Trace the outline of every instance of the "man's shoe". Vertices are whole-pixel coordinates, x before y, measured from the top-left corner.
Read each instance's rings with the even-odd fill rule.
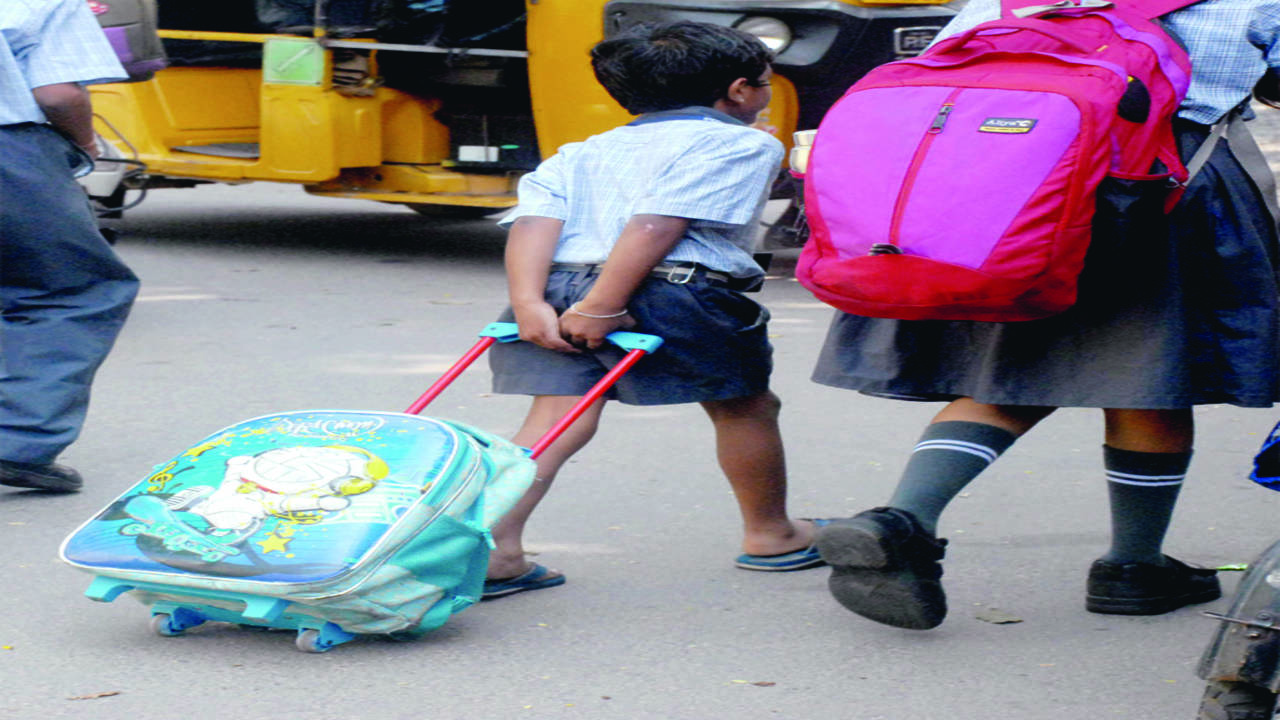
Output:
[[[924,530],[911,512],[883,506],[863,512],[851,518],[833,521],[815,532],[815,544],[821,556],[834,569],[829,581],[830,592],[844,607],[871,620],[896,627],[923,630],[938,626],[946,616],[946,598],[940,582],[942,571],[939,561],[943,558],[946,543]]]
[[[1086,606],[1089,612],[1104,614],[1139,615],[1153,615],[1166,613],[1188,605],[1212,601],[1222,596],[1215,570],[1190,566],[1165,555],[1163,564],[1145,563],[1113,563],[1099,559],[1093,563],[1088,576]]]
[[[60,493],[68,493],[79,492],[84,482],[78,472],[71,468],[53,463],[43,464],[32,464],[0,460],[0,485],[41,490]]]

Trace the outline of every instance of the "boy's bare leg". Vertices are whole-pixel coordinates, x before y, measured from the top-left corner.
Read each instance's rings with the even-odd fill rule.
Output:
[[[537,479],[513,509],[495,525],[491,533],[497,549],[492,550],[487,576],[491,579],[503,579],[519,576],[528,570],[529,564],[525,557],[522,538],[526,522],[547,491],[562,465],[574,454],[588,443],[596,431],[605,401],[600,400],[587,409],[581,417],[537,458]],[[536,396],[522,426],[511,440],[517,444],[527,448],[539,439],[577,403],[579,396]]]
[[[774,393],[768,391],[754,396],[701,403],[715,427],[717,457],[737,499],[744,524],[743,552],[756,555],[776,555],[808,547],[812,541],[813,529],[810,523],[791,521],[786,512],[786,472],[784,451],[778,423],[781,402]]]

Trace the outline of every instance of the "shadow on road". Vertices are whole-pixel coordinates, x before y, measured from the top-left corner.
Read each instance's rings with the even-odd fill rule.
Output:
[[[208,250],[215,246],[237,249],[247,248],[349,254],[359,256],[392,253],[397,256],[450,258],[482,261],[501,260],[506,232],[497,226],[494,218],[472,219],[425,218],[412,212],[361,211],[315,212],[307,208],[238,208],[232,213],[210,206],[140,209],[119,220],[103,222],[104,226],[116,230],[120,244],[142,244],[186,245]]]

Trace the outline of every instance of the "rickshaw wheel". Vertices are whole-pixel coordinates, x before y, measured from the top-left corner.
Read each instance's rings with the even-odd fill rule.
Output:
[[[431,217],[450,219],[479,219],[495,213],[500,210],[490,207],[460,206],[436,204],[406,203],[405,205],[421,215]]]
[[[1277,698],[1276,694],[1266,689],[1245,683],[1218,681],[1209,681],[1197,716],[1198,720],[1274,720]]]

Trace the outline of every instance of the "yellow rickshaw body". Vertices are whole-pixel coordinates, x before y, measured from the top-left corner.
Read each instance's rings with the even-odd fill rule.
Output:
[[[318,31],[316,37],[161,29],[161,38],[262,46],[262,67],[169,66],[147,81],[91,86],[99,134],[124,155],[146,165],[145,182],[153,186],[206,181],[221,182],[269,181],[300,184],[313,194],[397,203],[498,210],[515,204],[515,185],[521,172],[463,164],[449,126],[438,117],[449,103],[433,95],[382,86],[377,81],[379,56],[406,48],[364,40],[335,41]],[[632,118],[595,82],[587,51],[605,35],[605,0],[526,0],[527,83],[537,157],[546,158],[561,146],[625,123]],[[788,145],[801,113],[796,88],[781,69],[775,72],[772,104],[762,113],[760,125]],[[334,83],[335,52],[353,53],[365,45],[369,81],[355,87]],[[829,0],[833,6],[872,6],[877,0]],[[937,0],[896,0],[895,5],[913,3],[938,4]],[[479,148],[485,161],[496,148]],[[707,0],[724,7],[726,0]]]

